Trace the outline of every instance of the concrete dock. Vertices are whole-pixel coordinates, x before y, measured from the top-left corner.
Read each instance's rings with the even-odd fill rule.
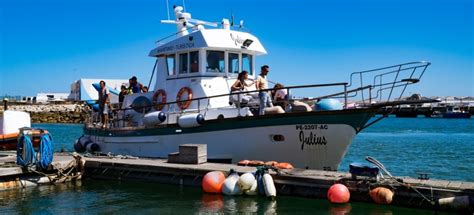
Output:
[[[395,193],[392,205],[433,210],[452,211],[474,213],[474,182],[469,182],[438,180],[423,180],[406,177],[397,177],[399,182],[393,183],[377,184],[375,180],[363,177],[353,179],[350,173],[297,169],[287,170],[270,171],[277,189],[277,195],[283,195],[327,199],[327,189],[336,182],[344,184],[348,187],[351,193],[351,201],[374,203],[368,193],[371,187],[383,185],[392,188]],[[81,158],[83,178],[113,180],[140,181],[171,184],[200,187],[203,176],[209,171],[220,171],[228,173],[231,168],[240,173],[251,172],[255,171],[257,167],[240,166],[229,164],[210,163],[196,164],[181,164],[169,163],[164,159],[147,159],[122,156],[118,157],[101,157],[92,156]],[[9,162],[2,162],[8,158],[2,157],[0,161],[0,183],[8,184],[8,180],[18,180],[18,176],[25,178],[25,174],[31,177],[32,173]],[[55,155],[55,162],[65,164],[75,160],[72,155]],[[440,205],[437,200],[452,197],[454,204]],[[23,188],[21,183],[15,188]],[[7,159],[13,160],[11,156]],[[44,183],[51,183],[49,180]]]

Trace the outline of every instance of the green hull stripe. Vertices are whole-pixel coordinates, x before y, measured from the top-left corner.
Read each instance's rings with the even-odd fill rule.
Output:
[[[167,135],[180,134],[197,133],[217,131],[247,128],[303,124],[346,124],[351,126],[358,132],[367,122],[373,115],[373,111],[344,111],[338,111],[324,112],[329,114],[319,114],[322,112],[311,112],[295,114],[290,114],[272,115],[260,117],[248,117],[225,119],[205,121],[204,124],[198,127],[190,128],[182,128],[175,124],[160,127],[148,128],[143,128],[114,129],[106,130],[95,128],[84,128],[85,135],[100,136],[128,137],[137,136],[144,136]],[[180,133],[175,131],[181,129]]]

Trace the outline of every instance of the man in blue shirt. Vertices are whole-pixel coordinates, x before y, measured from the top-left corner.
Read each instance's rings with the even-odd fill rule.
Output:
[[[143,91],[143,85],[137,81],[137,80],[136,76],[133,76],[133,77],[129,79],[129,85],[130,83],[129,90],[130,94],[135,93],[139,93]]]

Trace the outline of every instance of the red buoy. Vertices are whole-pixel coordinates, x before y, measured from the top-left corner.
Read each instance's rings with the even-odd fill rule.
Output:
[[[349,202],[350,197],[350,193],[348,189],[345,185],[341,184],[333,184],[329,189],[327,194],[328,200],[332,203],[345,203]]]
[[[202,188],[204,192],[211,193],[221,193],[222,191],[222,187],[225,179],[225,175],[220,171],[211,171],[213,172],[209,172],[203,177],[202,184]]]

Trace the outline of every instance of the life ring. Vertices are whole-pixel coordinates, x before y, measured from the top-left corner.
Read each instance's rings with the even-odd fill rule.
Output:
[[[177,95],[176,100],[177,104],[181,111],[189,107],[191,103],[192,96],[192,92],[191,88],[187,87],[184,87],[180,89]],[[187,95],[187,100],[183,102],[181,100],[182,96],[184,92],[187,92],[188,96]]]
[[[156,110],[161,111],[164,107],[167,101],[166,94],[165,90],[161,89],[160,89],[156,91],[153,96],[153,103]],[[158,101],[158,100],[161,95],[161,101]]]

